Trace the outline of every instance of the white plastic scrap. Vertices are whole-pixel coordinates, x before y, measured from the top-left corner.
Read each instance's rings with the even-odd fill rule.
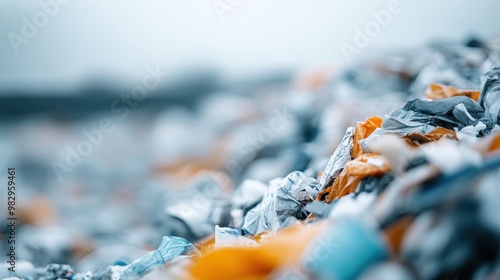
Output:
[[[300,214],[303,207],[302,202],[310,201],[314,200],[319,191],[318,187],[320,183],[316,179],[305,176],[302,172],[295,171],[283,178],[279,178],[275,179],[270,182],[268,191],[262,200],[258,205],[248,212],[244,219],[243,229],[253,234],[257,234],[261,232],[270,230],[275,231],[286,225],[288,218],[294,217]]]

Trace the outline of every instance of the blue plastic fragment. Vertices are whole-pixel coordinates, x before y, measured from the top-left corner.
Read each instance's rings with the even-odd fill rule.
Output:
[[[170,261],[174,258],[188,251],[194,247],[191,243],[183,238],[177,237],[168,236],[164,236],[160,245],[158,249],[150,252],[128,265],[126,269],[121,273],[119,280],[123,280],[134,279],[139,277],[150,271],[152,268],[163,265]]]

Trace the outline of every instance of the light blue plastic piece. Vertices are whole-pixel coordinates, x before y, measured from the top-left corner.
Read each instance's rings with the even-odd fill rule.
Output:
[[[191,248],[195,248],[192,244],[183,238],[177,237],[168,236],[164,236],[160,245],[158,249],[154,251],[148,253],[141,258],[136,260],[127,266],[120,276],[119,280],[126,280],[135,279],[143,275],[153,268],[159,266],[166,264],[169,261],[178,256],[183,254]]]

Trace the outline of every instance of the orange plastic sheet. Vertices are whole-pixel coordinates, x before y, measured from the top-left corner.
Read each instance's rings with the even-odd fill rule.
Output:
[[[191,276],[185,280],[231,280],[235,279],[258,280],[262,280],[269,279],[270,274],[280,269],[297,263],[310,242],[323,231],[328,225],[326,221],[321,221],[310,224],[301,224],[276,232],[274,236],[263,238],[260,245],[256,247],[226,247],[218,248],[206,253],[194,261],[189,270]]]
[[[424,144],[429,142],[436,141],[444,137],[450,138],[458,141],[455,131],[441,127],[437,127],[436,129],[432,131],[427,134],[423,134],[419,132],[412,132],[402,137],[406,142],[413,146],[417,146],[421,144]]]
[[[358,122],[356,125],[355,131],[353,139],[353,147],[351,153],[352,158],[356,158],[364,153],[359,141],[366,138],[371,135],[376,128],[380,128],[382,124],[383,119],[377,116],[373,116],[373,117],[366,119],[365,122]]]
[[[480,95],[480,91],[476,90],[461,90],[454,88],[456,87],[448,86],[436,83],[431,83],[425,93],[425,96],[430,99],[435,100],[447,98],[455,96],[467,96],[471,98],[476,101],[478,101]]]
[[[343,170],[335,180],[333,184],[321,192],[318,197],[319,200],[323,200],[328,203],[331,203],[335,198],[339,198],[355,191],[362,179],[369,176],[374,176],[381,175],[391,170],[391,168],[386,158],[381,155],[373,153],[369,153],[360,156],[352,161],[348,162]]]

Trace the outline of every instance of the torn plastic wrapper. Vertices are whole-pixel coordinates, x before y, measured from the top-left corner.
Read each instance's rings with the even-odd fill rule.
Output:
[[[401,108],[399,108],[384,116],[384,120],[382,125],[382,129],[376,129],[371,135],[368,139],[372,138],[379,131],[390,133],[396,133],[404,135],[411,132],[416,131],[426,134],[435,129],[435,125],[429,123],[430,116],[413,111],[407,111]]]
[[[318,196],[318,200],[323,200],[328,203],[331,203],[334,199],[339,198],[355,191],[363,178],[370,176],[374,176],[381,175],[391,170],[391,168],[388,162],[383,156],[376,154],[364,154],[354,160],[347,163],[345,168],[335,180],[332,185],[323,190]]]
[[[426,115],[430,118],[432,124],[437,125],[441,124],[443,127],[452,129],[455,127],[462,127],[473,124],[478,119],[482,117],[484,113],[484,109],[476,102],[469,97],[461,96],[457,96],[438,100],[429,100],[415,99],[408,102],[403,108],[403,110],[410,111],[414,111],[421,114]]]
[[[300,218],[306,217],[303,208],[303,204],[314,200],[318,192],[318,181],[313,178],[307,177],[301,172],[295,171],[283,178],[274,179],[270,182],[268,191],[260,203],[247,213],[244,219],[242,229],[252,234],[257,234],[261,232],[270,230],[275,231],[286,225],[287,219],[295,217]]]
[[[319,190],[323,190],[329,182],[333,179],[337,177],[344,167],[347,162],[351,160],[351,151],[353,147],[353,138],[355,130],[353,127],[349,127],[346,132],[339,145],[331,157],[321,176],[319,186]]]
[[[495,68],[487,73],[482,91],[478,103],[473,99],[463,95],[458,95],[446,98],[434,100],[429,100],[415,99],[410,101],[402,108],[395,110],[388,115],[386,115],[381,129],[377,129],[367,138],[359,142],[365,151],[369,151],[368,144],[385,133],[397,133],[404,136],[408,134],[410,139],[419,134],[435,134],[439,128],[442,129],[454,130],[460,132],[456,138],[462,138],[470,143],[474,142],[475,136],[486,131],[490,132],[497,123],[500,110],[500,95],[496,94],[499,89],[499,80],[498,76],[499,68]],[[429,137],[424,137],[430,139],[434,138],[440,134]],[[425,140],[421,137],[418,138]]]
[[[425,134],[429,133],[438,126],[449,129],[462,128],[466,126],[476,124],[484,113],[484,109],[476,102],[470,98],[463,96],[457,96],[438,100],[427,100],[415,99],[410,101],[402,108],[395,110],[385,117],[382,127],[384,133],[397,133],[405,135],[411,132],[419,132]],[[370,136],[367,141],[371,141]]]
[[[145,255],[141,258],[128,265],[125,270],[121,274],[119,280],[124,280],[135,279],[143,275],[153,268],[159,266],[166,264],[167,262],[180,255],[185,253],[191,249],[196,250],[192,244],[183,238],[177,237],[170,237],[164,236],[158,249],[150,252]]]
[[[370,144],[385,134],[392,134],[407,135],[412,133],[416,133],[426,135],[437,129],[436,126],[430,125],[426,123],[429,120],[429,116],[412,111],[406,111],[400,108],[393,111],[387,116],[386,114],[381,128],[375,129],[371,135],[366,138],[359,141],[360,145],[366,153],[375,152],[369,148]]]
[[[499,113],[500,115],[500,67],[496,67],[491,70],[485,75],[481,95],[479,100],[479,104],[485,108],[485,114],[483,119],[481,119],[487,126],[489,132],[496,124],[500,124]]]
[[[351,154],[351,158],[356,158],[363,154],[364,152],[359,142],[359,141],[368,137],[378,128],[382,127],[382,121],[383,121],[380,117],[374,116],[373,117],[366,119],[365,122],[357,122],[353,140],[353,146]]]

